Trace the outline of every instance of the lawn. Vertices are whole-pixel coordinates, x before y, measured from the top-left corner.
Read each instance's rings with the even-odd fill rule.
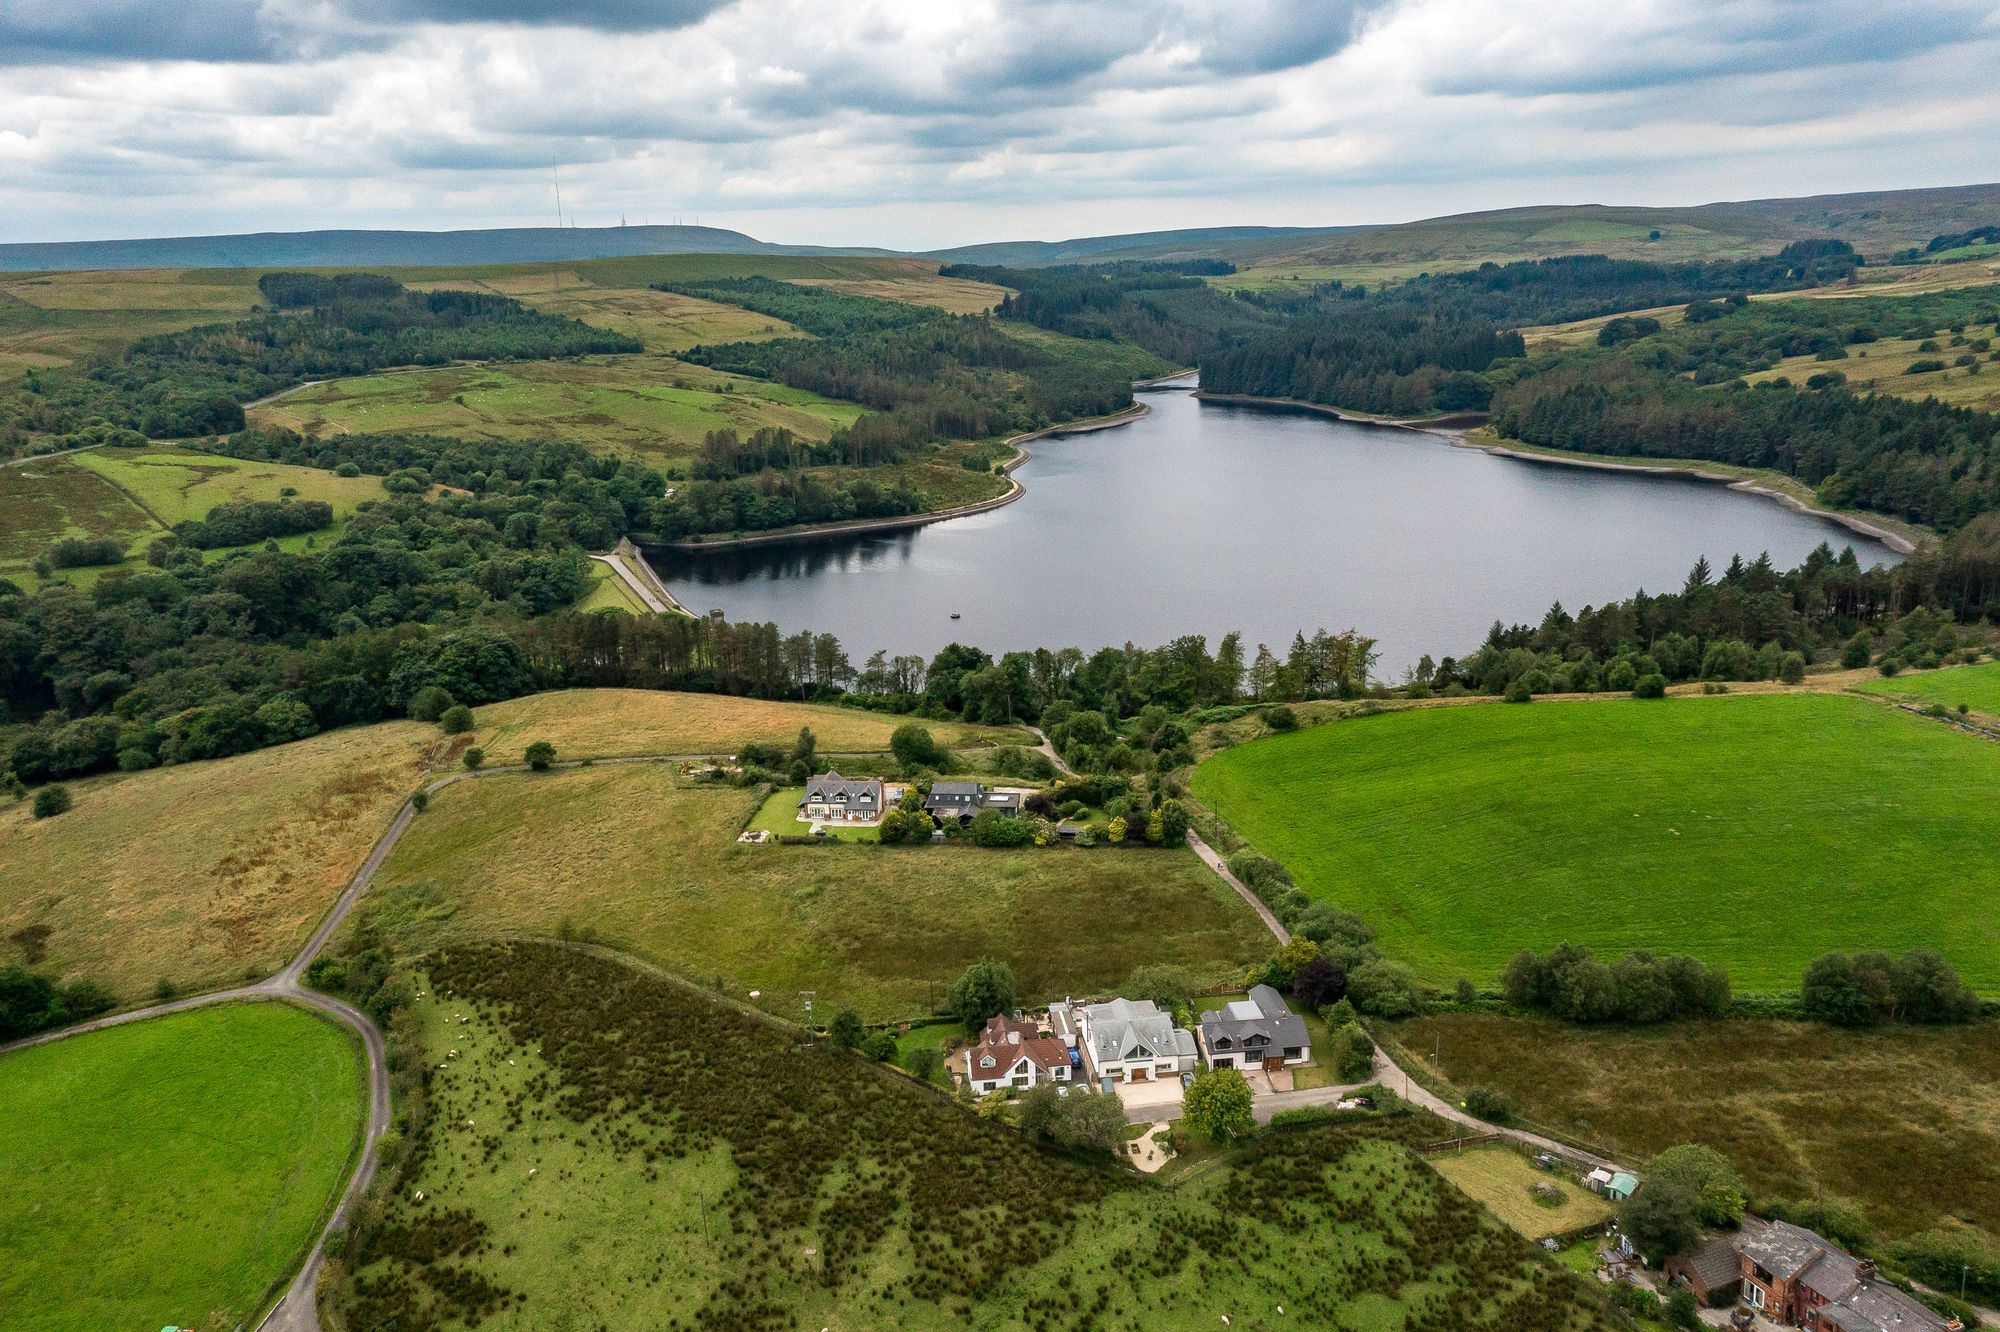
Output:
[[[318,434],[333,431],[425,432],[476,440],[567,439],[603,452],[665,466],[691,458],[707,433],[728,428],[745,435],[763,427],[784,427],[808,439],[823,440],[858,417],[863,408],[785,386],[649,354],[552,361],[458,365],[419,371],[392,371],[316,384],[249,412],[253,421]]]
[[[1732,1158],[1754,1198],[1844,1198],[1858,1203],[1881,1233],[1896,1238],[1957,1219],[2000,1238],[2000,1032],[1992,1024],[1848,1033],[1813,1024],[1744,1019],[1631,1030],[1577,1028],[1543,1020],[1449,1013],[1397,1024],[1395,1034],[1409,1050],[1440,1051],[1442,1069],[1458,1088],[1488,1087],[1504,1093],[1524,1117],[1640,1164],[1655,1152],[1686,1141],[1706,1143]]]
[[[747,825],[750,830],[767,831],[779,836],[809,835],[812,825],[797,818],[798,807],[805,794],[805,787],[782,787],[774,790],[759,806]],[[877,831],[874,827],[843,827],[827,824],[826,836],[845,842],[879,842]]]
[[[1867,681],[1858,687],[1863,692],[1923,704],[1938,704],[1954,712],[1962,704],[1988,720],[2000,719],[2000,662],[1989,662],[1971,666],[1942,669]]]
[[[363,1115],[360,1051],[345,1031],[300,1009],[277,1003],[246,1003],[172,1015],[0,1056],[0,1116],[11,1147],[0,1158],[0,1323],[39,1332],[86,1332],[174,1324],[206,1330],[248,1326],[290,1278],[348,1172]]]
[[[743,996],[756,988],[767,1006],[795,1015],[800,991],[816,991],[820,1008],[854,1007],[870,1020],[910,1019],[936,1012],[951,981],[983,956],[1012,964],[1023,1001],[1097,992],[1120,984],[1139,964],[1183,963],[1213,984],[1269,952],[1272,944],[1253,913],[1188,851],[1026,848],[747,845],[735,839],[760,798],[754,790],[683,784],[668,764],[623,764],[462,782],[439,793],[400,841],[377,882],[391,916],[420,915],[420,923],[396,927],[411,948],[446,939],[589,932]],[[437,902],[422,913],[397,911],[398,894]],[[1111,920],[1145,922],[1145,928],[1106,929]]]
[[[1809,960],[1830,949],[1935,947],[1982,993],[2000,993],[2000,907],[1977,869],[1978,850],[2000,839],[2000,801],[1966,798],[2000,784],[2000,747],[1860,698],[1824,694],[1427,708],[1350,720],[1231,748],[1196,768],[1194,790],[1252,844],[1285,863],[1308,894],[1361,914],[1377,928],[1381,947],[1434,982],[1493,982],[1514,951],[1575,941],[1611,959],[1630,948],[1688,952],[1726,968],[1740,991],[1792,991]]]
[[[591,590],[577,606],[580,611],[614,610],[636,615],[648,615],[652,613],[623,580],[606,565],[593,561],[590,568]]]
[[[456,950],[432,961],[426,1015],[434,1064],[419,1171],[390,1191],[381,1238],[362,1244],[361,1284],[339,1275],[328,1299],[352,1327],[389,1326],[409,1301],[431,1306],[443,1327],[653,1329],[667,1327],[937,1329],[1158,1329],[1169,1332],[1290,1324],[1375,1331],[1609,1328],[1590,1286],[1537,1255],[1424,1167],[1403,1145],[1438,1130],[1420,1116],[1272,1136],[1172,1191],[1125,1172],[1045,1154],[1009,1129],[850,1055],[798,1048],[790,1034],[612,960],[534,945]],[[417,1246],[446,1227],[477,1245],[458,1257]],[[473,1279],[437,1281],[447,1267]]]
[[[1614,1207],[1567,1175],[1537,1170],[1520,1152],[1504,1147],[1488,1147],[1425,1158],[1437,1172],[1488,1209],[1500,1221],[1532,1241],[1609,1220]],[[1539,1200],[1532,1191],[1537,1186],[1553,1187],[1563,1195],[1555,1205]]]
[[[332,541],[359,503],[384,496],[380,477],[341,478],[321,469],[236,459],[166,446],[150,446],[140,449],[99,449],[0,469],[0,569],[0,573],[23,582],[34,581],[26,566],[56,540],[67,536],[113,536],[128,544],[124,568],[144,568],[144,546],[180,521],[204,518],[212,507],[227,502],[282,499],[287,489],[299,498],[328,501],[336,519],[331,529],[280,539],[281,548],[295,551]],[[103,569],[67,570],[62,576],[84,585],[94,581]],[[216,549],[205,556],[217,560],[227,552]]]
[[[789,703],[718,695],[632,689],[579,689],[547,692],[483,707],[476,711],[478,743],[485,747],[490,762],[518,762],[525,745],[541,738],[554,744],[560,758],[661,754],[732,754],[751,741],[791,746],[802,727],[811,727],[822,755],[887,751],[893,731],[911,718],[827,705]],[[1025,731],[947,721],[923,721],[935,739],[950,748],[1033,743]]]
[[[437,739],[436,729],[410,722],[340,731],[227,759],[72,781],[75,809],[55,819],[33,820],[27,803],[0,799],[0,965],[22,960],[67,976],[88,976],[111,986],[124,1005],[149,1000],[156,982],[165,978],[185,991],[217,988],[273,972],[291,957],[344,887],[424,772],[423,749]]]

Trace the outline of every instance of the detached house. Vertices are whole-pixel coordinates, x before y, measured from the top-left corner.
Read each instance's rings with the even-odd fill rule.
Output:
[[[810,779],[799,805],[801,819],[841,822],[873,823],[881,819],[885,810],[883,783],[878,778],[844,779],[836,770]]]
[[[1273,1069],[1307,1062],[1310,1057],[1308,1033],[1302,1018],[1291,1011],[1277,991],[1267,984],[1252,987],[1247,999],[1232,1002],[1221,1009],[1203,1013],[1200,1023],[1201,1044],[1209,1068]]]
[[[1196,1050],[1193,1034],[1174,1025],[1172,1018],[1151,1001],[1133,1001],[1117,998],[1105,1003],[1083,1006],[1075,1012],[1078,1041],[1093,1076],[1103,1081],[1135,1082],[1171,1078],[1195,1068]]]
[[[1816,1233],[1785,1222],[1773,1221],[1739,1241],[1743,1301],[1772,1320],[1814,1332],[1960,1332],[1961,1322],[1940,1315],[1894,1285],[1880,1279],[1873,1261],[1858,1259]]]
[[[977,1044],[964,1053],[967,1082],[975,1093],[983,1094],[999,1088],[1028,1088],[1047,1082],[1065,1084],[1073,1080],[1070,1048],[1061,1040],[1041,1035],[1034,1024],[996,1016],[988,1020]]]
[[[996,790],[976,781],[939,781],[934,783],[924,803],[925,810],[942,823],[947,820],[954,820],[961,826],[968,825],[981,810],[992,809],[1007,817],[1017,817],[1022,811],[1024,798],[1021,792]]]

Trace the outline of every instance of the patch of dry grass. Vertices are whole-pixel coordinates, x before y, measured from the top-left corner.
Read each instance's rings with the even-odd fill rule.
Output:
[[[75,808],[60,817],[36,821],[25,801],[0,806],[0,960],[22,960],[29,952],[15,937],[23,930],[46,928],[44,967],[105,982],[125,1005],[143,1001],[162,977],[186,991],[224,987],[280,968],[315,927],[424,773],[423,751],[437,740],[436,729],[408,722],[349,729],[224,760],[72,782]]]
[[[877,298],[939,308],[954,314],[977,314],[992,310],[1010,293],[1010,289],[986,283],[940,276],[915,274],[911,275],[869,279],[801,279],[799,285],[816,286],[846,294]]]
[[[2000,1228],[2000,1034],[1994,1024],[1854,1033],[1803,1023],[1747,1019],[1630,1030],[1576,1028],[1541,1019],[1447,1014],[1400,1023],[1396,1033],[1407,1048],[1427,1054],[1440,1048],[1443,1073],[1459,1088],[1488,1087],[1504,1093],[1526,1119],[1593,1142],[1623,1160],[1638,1161],[1680,1142],[1702,1142],[1730,1156],[1754,1197],[1799,1199],[1824,1193],[1855,1200],[1887,1236],[1907,1235],[1953,1217],[1993,1233]]]
[[[1559,1234],[1609,1219],[1615,1209],[1606,1201],[1569,1177],[1537,1170],[1521,1153],[1506,1147],[1482,1147],[1458,1153],[1428,1157],[1428,1163],[1454,1185],[1487,1207],[1500,1221],[1530,1240]],[[1557,1206],[1539,1204],[1531,1191],[1538,1185],[1552,1186],[1563,1195]]]
[[[634,755],[732,753],[751,741],[790,744],[802,726],[810,726],[823,753],[886,752],[892,732],[911,718],[831,706],[778,702],[729,696],[632,689],[578,689],[544,693],[495,704],[476,710],[477,742],[486,748],[489,763],[518,762],[527,744],[544,739],[555,745],[559,758],[609,757]],[[940,743],[955,747],[1034,743],[1024,730],[928,721],[922,723]]]

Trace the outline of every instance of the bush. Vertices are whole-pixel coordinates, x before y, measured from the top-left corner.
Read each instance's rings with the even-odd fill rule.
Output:
[[[1978,1013],[1978,1000],[1961,982],[1955,970],[1936,953],[1927,949],[1911,949],[1895,960],[1878,951],[1855,954],[1829,953],[1813,960],[1803,975],[1799,997],[1806,1016],[1838,1026],[1861,1027],[1884,1021],[1905,1021],[1930,1024],[1967,1022]]]
[[[1506,1125],[1513,1121],[1515,1112],[1511,1103],[1503,1094],[1493,1089],[1477,1087],[1466,1092],[1465,1109],[1476,1118],[1498,1125]]]
[[[554,746],[546,741],[537,741],[528,745],[524,753],[524,759],[533,771],[547,771],[555,760],[556,752]]]
[[[885,1032],[879,1032],[869,1036],[862,1043],[861,1049],[871,1058],[880,1062],[891,1062],[895,1060],[898,1050],[895,1037]]]
[[[1508,684],[1503,695],[1503,700],[1508,703],[1527,703],[1532,701],[1533,692],[1526,678],[1521,676]]]
[[[1725,973],[1682,954],[1659,959],[1646,950],[1633,950],[1612,967],[1595,960],[1588,949],[1564,942],[1544,955],[1525,949],[1516,954],[1502,974],[1502,990],[1509,1003],[1520,1009],[1546,1014],[1577,1023],[1621,1022],[1643,1024],[1682,1018],[1721,1016],[1729,1010],[1732,995]]]
[[[33,797],[32,812],[35,819],[46,819],[69,811],[73,806],[73,799],[68,788],[61,784],[51,784],[38,789]]]
[[[942,1054],[937,1048],[930,1046],[919,1046],[911,1050],[902,1057],[902,1067],[920,1082],[930,1083],[936,1081],[943,1066]]]
[[[1360,1012],[1384,1018],[1409,1017],[1419,1011],[1420,1005],[1414,974],[1403,964],[1378,959],[1365,963],[1350,974],[1347,997]]]
[[[455,701],[450,693],[442,687],[431,685],[418,689],[411,697],[407,709],[409,717],[414,720],[433,723],[438,722],[443,713],[454,706]]]
[[[437,720],[444,733],[453,735],[466,733],[473,730],[474,720],[471,708],[461,704],[454,704],[441,712]]]
[[[483,748],[478,746],[471,746],[466,749],[462,755],[462,763],[467,771],[476,771],[483,765],[486,756]]]
[[[1632,690],[1632,697],[1640,699],[1660,699],[1666,696],[1667,681],[1663,675],[1655,672],[1637,678]]]
[[[1292,708],[1282,705],[1275,705],[1264,710],[1260,715],[1266,726],[1273,732],[1283,733],[1298,730],[1300,723],[1297,715]]]
[[[57,568],[91,567],[120,564],[124,557],[124,544],[110,537],[97,538],[71,537],[58,540],[47,551],[45,557],[50,566]]]
[[[851,1009],[843,1009],[835,1016],[830,1025],[829,1034],[834,1043],[844,1049],[853,1049],[862,1044],[864,1037],[864,1029],[858,1013]]]
[[[1854,669],[1866,667],[1871,659],[1872,649],[1872,637],[1868,631],[1864,630],[1852,636],[1843,646],[1840,662],[1843,668]]]
[[[1345,996],[1348,980],[1345,970],[1335,961],[1323,955],[1315,955],[1298,969],[1292,980],[1292,995],[1298,1005],[1309,1010],[1316,1011],[1339,1001]]]
[[[1699,1304],[1692,1291],[1684,1288],[1675,1288],[1669,1292],[1665,1302],[1664,1317],[1671,1326],[1693,1332],[1700,1328]]]
[[[983,847],[1012,847],[1024,845],[1033,839],[1033,826],[1025,819],[1003,815],[998,810],[986,809],[974,816],[970,828],[971,838],[975,845]]]
[[[923,769],[944,770],[949,764],[949,755],[936,741],[928,729],[915,723],[907,723],[898,727],[892,734],[890,744],[891,751],[905,772],[910,773]]]

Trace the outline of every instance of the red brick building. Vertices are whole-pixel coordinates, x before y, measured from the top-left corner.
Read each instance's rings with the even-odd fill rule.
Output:
[[[1873,1262],[1855,1257],[1814,1232],[1783,1222],[1770,1222],[1753,1231],[1747,1228],[1739,1244],[1743,1301],[1773,1321],[1814,1332],[1960,1332],[1961,1324],[1932,1310],[1896,1286],[1879,1278]]]

